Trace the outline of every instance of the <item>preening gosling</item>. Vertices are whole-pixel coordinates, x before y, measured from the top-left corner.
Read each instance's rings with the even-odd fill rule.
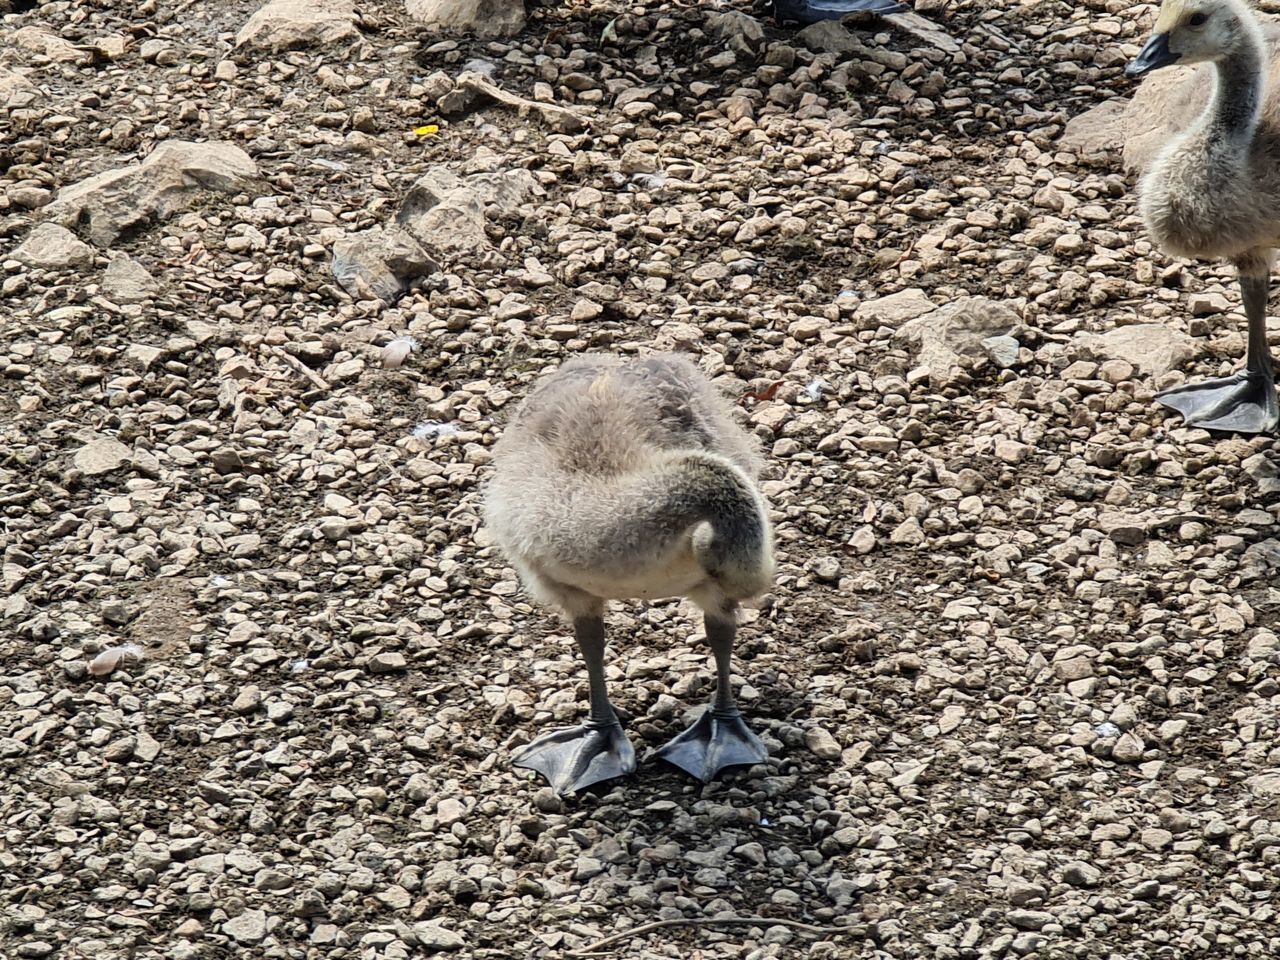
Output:
[[[514,765],[538,771],[562,795],[635,771],[635,755],[608,698],[604,669],[604,610],[607,599],[689,597],[703,610],[706,635],[717,665],[717,684],[713,701],[697,722],[657,751],[657,755],[706,782],[724,767],[762,762],[768,752],[742,719],[730,687],[730,668],[738,602],[766,591],[773,576],[772,538],[765,505],[755,482],[762,462],[756,441],[735,419],[733,409],[690,361],[669,354],[624,360],[605,355],[590,355],[568,361],[536,386],[494,448],[494,473],[486,491],[485,522],[533,597],[570,618],[589,679],[590,713],[585,724],[542,734],[513,757]]]
[[[1271,75],[1273,64],[1258,18],[1244,0],[1163,0],[1152,35],[1125,73],[1136,77],[1172,64],[1213,63],[1216,81],[1207,105],[1194,122],[1162,149],[1140,179],[1139,210],[1151,236],[1164,251],[1181,257],[1230,259],[1237,268],[1249,330],[1246,368],[1237,374],[1173,388],[1156,395],[1161,403],[1181,413],[1188,424],[1218,430],[1257,433],[1273,430],[1280,420],[1267,337],[1265,317],[1273,250],[1280,242],[1280,104]]]

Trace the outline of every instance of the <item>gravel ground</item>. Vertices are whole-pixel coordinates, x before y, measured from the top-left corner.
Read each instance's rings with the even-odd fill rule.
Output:
[[[398,1],[370,0],[302,50],[234,42],[256,2],[11,2],[0,39],[0,302],[0,493],[4,545],[0,637],[0,954],[20,958],[398,958],[444,950],[475,958],[556,957],[652,920],[763,917],[753,924],[668,926],[598,950],[600,956],[667,958],[1275,957],[1280,856],[1280,643],[1268,627],[1280,607],[1280,480],[1273,439],[1222,438],[1182,428],[1150,401],[1161,384],[1230,368],[1244,352],[1236,290],[1226,267],[1165,260],[1144,239],[1118,153],[1066,131],[1068,120],[1132,92],[1120,71],[1150,25],[1147,4],[920,0],[918,10],[957,42],[930,42],[882,23],[804,33],[716,18],[710,4],[602,3],[538,7],[515,42],[425,41]],[[511,749],[584,711],[585,679],[566,627],[529,603],[477,520],[490,447],[528,383],[571,353],[654,348],[689,351],[740,403],[770,454],[766,480],[779,542],[777,589],[748,613],[738,648],[742,706],[772,751],[767,763],[703,787],[653,763],[612,787],[565,802],[508,764]],[[639,748],[664,743],[708,696],[714,678],[691,609],[673,601],[611,612],[612,693]],[[455,175],[464,186],[436,209],[446,228],[402,298],[335,281],[334,244],[406,215],[411,186]],[[183,158],[166,148],[114,207],[82,207],[72,187],[139,162],[165,140],[224,141]],[[503,90],[571,111],[522,112],[451,89],[463,69],[490,75]]]

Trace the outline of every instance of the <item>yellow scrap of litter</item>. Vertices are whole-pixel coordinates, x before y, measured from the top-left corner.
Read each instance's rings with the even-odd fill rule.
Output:
[[[421,137],[430,136],[434,135],[440,131],[438,125],[432,124],[427,125],[420,126],[412,130],[414,134]]]

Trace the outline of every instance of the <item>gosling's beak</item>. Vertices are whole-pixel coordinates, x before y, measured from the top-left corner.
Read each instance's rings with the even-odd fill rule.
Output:
[[[1127,64],[1125,71],[1126,75],[1133,77],[1142,76],[1158,68],[1170,65],[1179,60],[1181,55],[1171,51],[1169,47],[1169,33],[1160,33],[1152,36],[1143,47],[1136,59]]]

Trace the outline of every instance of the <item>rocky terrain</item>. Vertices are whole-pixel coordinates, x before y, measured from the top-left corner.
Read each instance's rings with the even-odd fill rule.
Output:
[[[1244,349],[1231,271],[1163,258],[1144,237],[1120,146],[1132,84],[1122,76],[1155,11],[1116,0],[918,0],[914,31],[883,21],[785,30],[745,3],[595,2],[536,6],[514,39],[433,34],[401,0],[220,0],[9,0],[0,27],[0,775],[0,955],[18,958],[401,958],[449,951],[464,957],[794,958],[1273,958],[1280,870],[1279,476],[1274,442],[1186,430],[1151,402],[1160,386],[1232,368]],[[743,708],[772,751],[768,762],[704,787],[650,762],[628,781],[566,801],[508,764],[511,749],[584,711],[586,682],[566,627],[528,601],[477,519],[489,448],[529,383],[571,353],[660,348],[688,352],[736,398],[765,445],[780,567],[775,590],[746,615],[737,662]],[[617,606],[609,616],[612,692],[639,750],[665,742],[709,695],[714,677],[690,607],[676,602]]]

